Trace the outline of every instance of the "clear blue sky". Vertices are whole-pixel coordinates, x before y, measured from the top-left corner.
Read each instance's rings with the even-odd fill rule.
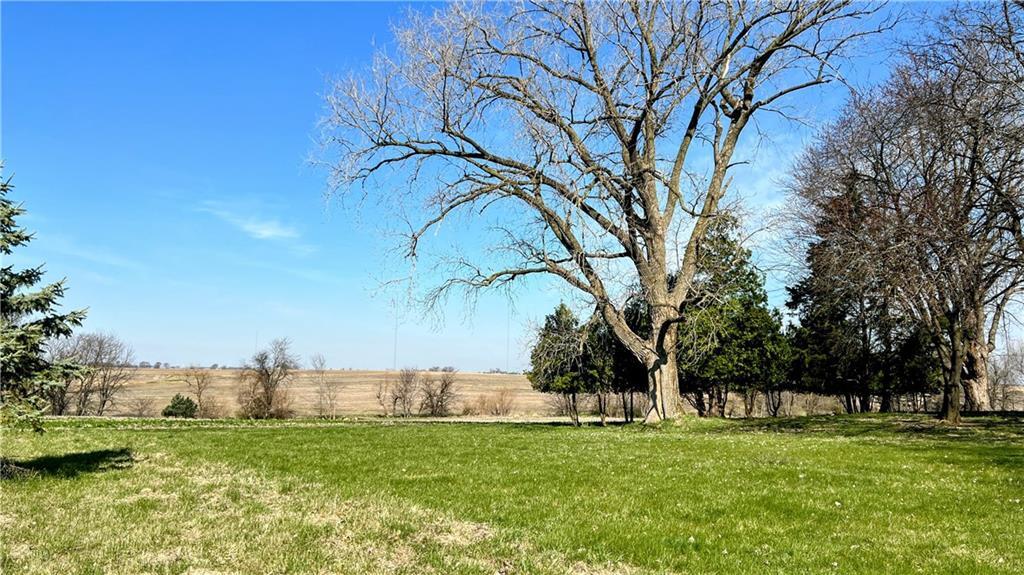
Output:
[[[20,266],[45,262],[51,278],[68,277],[68,306],[90,308],[86,329],[115,332],[134,346],[138,359],[179,364],[240,363],[259,342],[287,335],[301,355],[323,352],[333,367],[391,368],[395,322],[389,295],[376,295],[388,242],[377,232],[375,210],[354,211],[324,202],[325,174],[307,164],[328,78],[365,66],[375,46],[389,42],[389,23],[400,20],[408,5],[399,3],[150,3],[2,3],[2,158],[30,215],[22,220],[38,237],[12,260]],[[559,284],[539,282],[523,291],[512,314],[502,296],[483,297],[473,310],[453,301],[440,327],[410,311],[400,315],[398,366],[454,365],[464,370],[526,367],[526,331],[564,296]],[[789,130],[758,151],[753,165],[737,174],[737,183],[761,205],[780,202],[778,181],[808,130]],[[832,88],[815,96],[810,115],[824,118],[843,100],[842,90]],[[858,82],[880,80],[885,70],[857,72]]]

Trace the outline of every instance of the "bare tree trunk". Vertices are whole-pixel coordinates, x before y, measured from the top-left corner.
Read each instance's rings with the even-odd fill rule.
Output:
[[[859,399],[859,411],[862,413],[867,413],[871,411],[872,407],[872,396],[869,394],[862,394]]]
[[[857,411],[853,394],[849,393],[845,393],[843,398],[843,402],[844,408],[847,414],[851,414]]]
[[[879,411],[881,413],[891,413],[894,411],[893,396],[892,392],[888,390],[884,390],[881,395]]]
[[[678,380],[675,349],[671,348],[665,353],[666,357],[656,362],[654,366],[648,367],[649,379],[649,390],[650,406],[644,420],[645,424],[655,424],[667,419],[674,419],[678,413]]]
[[[752,417],[757,397],[757,389],[748,388],[744,393],[744,414],[746,418]]]
[[[962,333],[955,321],[949,321],[952,325],[949,329],[950,346],[948,363],[944,367],[944,384],[942,406],[939,413],[939,418],[949,423],[956,425],[960,423],[960,415],[962,403],[962,374],[965,362],[965,352],[963,344]]]
[[[968,411],[988,411],[991,407],[987,392],[989,385],[988,362],[989,350],[988,343],[982,338],[970,338],[966,345],[966,376],[963,380],[964,401],[964,408]]]

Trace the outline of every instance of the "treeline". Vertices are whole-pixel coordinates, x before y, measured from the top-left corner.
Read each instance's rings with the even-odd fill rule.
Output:
[[[1000,331],[1024,285],[1024,39],[1024,5],[1018,2],[959,4],[933,20],[917,40],[904,46],[888,80],[870,91],[854,94],[836,120],[824,127],[796,163],[790,177],[787,210],[795,225],[793,239],[804,251],[804,273],[788,290],[787,307],[795,317],[788,329],[765,303],[763,281],[749,266],[749,254],[736,247],[736,235],[719,209],[707,223],[709,235],[690,245],[679,273],[684,285],[669,273],[666,282],[646,277],[620,315],[604,291],[593,295],[600,313],[580,323],[561,307],[547,319],[534,350],[532,380],[538,389],[569,395],[646,387],[655,400],[652,421],[673,410],[664,406],[664,380],[701,413],[720,415],[727,394],[762,395],[769,413],[775,413],[782,390],[838,396],[847,411],[935,409],[944,420],[957,424],[962,410],[986,410],[1008,404],[991,373],[1005,373],[1014,362],[997,353]],[[632,350],[622,355],[620,344],[603,344],[606,318]],[[617,383],[606,373],[608,364],[633,383]],[[685,293],[681,303],[666,301],[665,293]],[[644,374],[639,371],[629,355],[646,360]]]
[[[787,324],[778,310],[769,307],[764,276],[753,264],[750,251],[741,245],[741,231],[735,220],[725,219],[709,232],[695,293],[703,294],[687,302],[686,319],[676,327],[679,344],[676,369],[679,398],[701,416],[722,416],[740,414],[749,417],[760,412],[774,417],[790,411],[784,400],[798,394],[835,397],[847,413],[939,410],[943,382],[941,359],[928,334],[912,319],[864,295],[830,291],[814,261],[815,248],[809,249],[809,272],[788,290],[786,308],[794,320]],[[535,389],[557,397],[558,411],[579,425],[583,403],[604,422],[613,411],[627,422],[646,410],[649,375],[640,362],[614,335],[598,313],[581,320],[569,307],[562,303],[543,321],[532,349],[528,377]],[[988,358],[985,369],[995,375],[986,378],[985,403],[997,409],[1015,408],[1014,390],[1024,374],[1024,354],[1013,352]],[[647,313],[640,297],[625,306],[630,327],[642,334]]]

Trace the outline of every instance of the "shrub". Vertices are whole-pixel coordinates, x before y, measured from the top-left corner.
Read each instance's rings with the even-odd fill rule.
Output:
[[[503,389],[488,395],[479,394],[473,404],[465,404],[463,407],[463,415],[479,415],[506,416],[511,414],[514,408],[514,399],[512,391],[508,389]]]
[[[168,406],[163,409],[162,414],[165,417],[195,418],[198,408],[197,404],[191,399],[180,394],[176,394]]]

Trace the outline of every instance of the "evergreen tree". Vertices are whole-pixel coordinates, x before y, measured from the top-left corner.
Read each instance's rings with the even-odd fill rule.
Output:
[[[580,328],[579,321],[571,310],[563,302],[546,318],[535,345],[531,352],[531,370],[527,375],[534,389],[546,393],[559,394],[564,398],[567,411],[575,424],[579,424],[578,405],[578,396],[588,392],[588,386],[598,374],[585,377],[583,363],[584,358],[585,336]]]
[[[741,246],[737,238],[739,229],[737,220],[722,220],[709,234],[701,258],[699,297],[687,303],[691,320],[681,326],[679,340],[683,344],[678,355],[679,365],[680,392],[701,415],[725,416],[729,393],[742,393],[746,399],[745,414],[750,415],[756,394],[777,391],[784,383],[788,362],[788,342],[782,331],[781,314],[769,307],[762,274],[757,271],[751,259],[751,252]]]
[[[85,316],[84,310],[59,313],[58,308],[65,291],[64,280],[37,288],[44,274],[42,266],[20,270],[5,264],[0,270],[0,378],[0,418],[4,422],[31,426],[35,430],[41,430],[41,417],[46,407],[45,395],[49,386],[62,384],[80,367],[68,362],[51,362],[46,359],[47,343],[55,339],[69,336],[74,328],[80,325]],[[0,253],[10,257],[14,249],[27,244],[33,235],[17,225],[16,220],[25,210],[7,197],[13,188],[10,179],[0,181]]]
[[[797,312],[800,325],[793,331],[791,377],[797,390],[838,396],[847,412],[871,412],[875,397],[879,398],[879,411],[894,411],[894,399],[902,395],[937,393],[940,373],[936,368],[935,355],[927,336],[912,319],[895,313],[880,290],[874,289],[860,278],[844,278],[819,266],[819,253],[825,249],[820,243],[811,246],[807,253],[808,274],[788,290],[790,295],[787,307]]]

